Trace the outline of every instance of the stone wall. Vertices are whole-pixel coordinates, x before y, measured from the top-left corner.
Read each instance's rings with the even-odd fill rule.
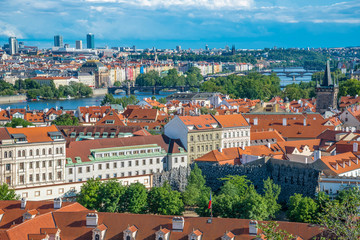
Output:
[[[10,103],[17,102],[22,102],[27,100],[27,99],[26,95],[15,95],[13,96],[0,96],[0,104]]]
[[[106,95],[108,93],[108,89],[106,88],[96,88],[98,89],[93,89],[93,96],[99,96]]]
[[[249,180],[253,183],[259,193],[262,193],[263,185],[263,180],[265,180],[269,177],[277,184],[281,186],[281,193],[279,197],[279,202],[285,202],[295,193],[299,193],[305,196],[313,197],[317,190],[319,175],[319,171],[313,169],[311,165],[274,159],[267,160],[263,159],[261,159],[246,165],[221,165],[202,162],[197,163],[206,179],[206,184],[211,187],[214,192],[218,191],[224,182],[219,179],[225,177],[228,175],[246,175]],[[168,172],[159,173],[154,175],[154,186],[161,186],[166,181],[168,181],[174,189],[182,191],[185,189],[190,170],[185,168],[181,169],[174,169]]]

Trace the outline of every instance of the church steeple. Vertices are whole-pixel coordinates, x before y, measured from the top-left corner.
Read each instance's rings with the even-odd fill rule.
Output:
[[[325,72],[324,74],[322,86],[334,86],[334,84],[331,77],[330,67],[329,60],[327,60],[326,65]]]

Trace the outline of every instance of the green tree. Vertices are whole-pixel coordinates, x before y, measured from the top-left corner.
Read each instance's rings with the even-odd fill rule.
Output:
[[[184,209],[184,205],[181,199],[181,193],[177,191],[173,191],[168,183],[166,183],[161,187],[154,187],[149,191],[148,198],[148,207],[150,212],[155,214],[168,215],[180,215],[183,213]]]
[[[109,180],[104,182],[100,184],[99,191],[100,211],[107,212],[116,212],[120,210],[119,207],[119,203],[121,198],[125,193],[126,189],[122,184],[115,180]]]
[[[287,211],[288,218],[292,221],[299,222],[314,223],[317,221],[318,211],[318,206],[317,204],[312,198],[308,197],[302,197],[302,194],[295,194],[289,198],[288,209],[288,213]]]
[[[161,103],[163,104],[166,104],[167,102],[166,98],[164,97],[161,98],[157,101]]]
[[[8,185],[6,183],[2,183],[0,186],[0,200],[15,200],[19,199],[19,196],[16,194],[14,189],[10,189]]]
[[[224,183],[224,185],[221,190],[221,193],[225,193],[226,194],[231,195],[235,194],[241,197],[241,196],[245,196],[249,189],[249,185],[251,184],[250,180],[247,179],[246,176],[233,175],[229,175],[229,176],[219,179],[227,182]],[[232,185],[233,187],[231,188],[235,190],[235,193],[225,192],[224,189],[225,187],[226,189],[227,185]]]
[[[332,235],[334,239],[345,240],[347,239],[352,240],[356,240],[360,238],[360,223],[358,219],[359,214],[360,202],[360,192],[358,188],[352,188],[340,191],[339,195],[336,200],[328,201],[325,208],[324,207],[324,212],[319,219],[319,224],[324,228]]]
[[[268,219],[270,214],[268,213],[267,208],[268,208],[267,204],[266,199],[256,192],[256,191],[253,185],[250,185],[248,189],[244,199],[241,201],[237,203],[237,207],[236,205],[234,210],[239,218],[243,218],[260,220],[264,220]]]
[[[121,205],[121,210],[125,212],[136,213],[145,213],[147,208],[147,197],[148,193],[147,190],[143,184],[139,183],[134,183],[127,187],[127,188],[125,192],[121,198],[121,202],[122,206]]]
[[[29,126],[33,126],[33,124],[21,118],[14,118],[11,120],[12,121],[7,123],[6,122],[5,127],[9,127],[16,128],[18,126],[26,127]]]
[[[81,187],[80,193],[78,195],[77,200],[80,204],[89,209],[94,209],[99,211],[100,210],[101,200],[99,197],[99,191],[101,187],[101,183],[99,179],[95,179],[91,179],[84,183]]]
[[[135,95],[126,96],[119,98],[113,98],[115,97],[111,94],[106,94],[101,103],[102,107],[104,105],[115,104],[119,104],[123,106],[124,108],[128,105],[134,105],[138,103],[139,102]]]
[[[258,237],[262,239],[271,240],[293,240],[294,238],[294,236],[290,234],[286,231],[279,228],[279,224],[277,222],[273,221],[270,221],[266,223],[260,223],[258,226],[261,231],[261,233]]]
[[[269,215],[271,218],[275,218],[275,214],[281,209],[281,205],[277,202],[281,191],[281,187],[273,182],[274,181],[269,178],[268,179],[263,181],[264,183],[264,190],[263,188],[264,194],[264,198],[266,202],[267,207],[267,211]]]
[[[52,124],[60,126],[77,126],[79,121],[77,117],[71,115],[66,113],[59,116],[52,122]]]
[[[190,173],[190,175],[188,179],[188,183],[186,187],[185,191],[183,194],[183,198],[185,205],[192,206],[194,206],[198,204],[200,200],[200,198],[203,193],[204,192],[208,193],[209,189],[205,186],[205,182],[206,182],[201,170],[195,162],[194,167]]]
[[[344,81],[340,82],[339,89],[339,96],[346,96],[348,95],[352,96],[359,95],[360,93],[360,81],[359,81],[355,79],[351,79]]]

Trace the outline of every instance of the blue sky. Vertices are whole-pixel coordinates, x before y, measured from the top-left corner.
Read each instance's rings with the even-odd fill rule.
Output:
[[[130,46],[135,45],[139,48],[153,47],[162,48],[174,48],[177,44],[184,48],[204,48],[206,43],[211,48],[223,48],[226,44],[230,45],[235,44],[237,48],[292,47],[327,47],[360,46],[360,0],[346,1],[324,0],[44,0],[40,1],[32,0],[0,0],[1,5],[0,24],[0,44],[6,43],[8,36],[14,36],[25,41],[26,45],[37,45],[49,47],[53,44],[53,36],[59,34],[64,36],[64,42],[74,46],[76,40],[85,40],[87,32],[95,33],[96,46]]]

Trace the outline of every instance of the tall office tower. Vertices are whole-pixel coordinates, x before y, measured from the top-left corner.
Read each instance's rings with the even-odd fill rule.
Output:
[[[95,49],[94,34],[90,33],[88,33],[87,36],[87,49]]]
[[[9,39],[9,43],[10,55],[17,54],[18,52],[18,42],[16,38],[17,37],[10,37]]]
[[[61,35],[57,35],[55,36],[54,37],[54,46],[57,47],[61,47],[62,49],[63,45],[63,37]]]
[[[76,49],[82,49],[82,40],[77,40],[76,43]]]
[[[208,51],[209,51],[209,48],[207,44],[205,46],[205,50]]]
[[[181,46],[179,44],[177,47],[176,45],[176,50],[177,52],[181,52]]]
[[[235,55],[236,54],[236,50],[235,45],[232,45],[232,49],[231,52],[232,50],[232,55]]]

